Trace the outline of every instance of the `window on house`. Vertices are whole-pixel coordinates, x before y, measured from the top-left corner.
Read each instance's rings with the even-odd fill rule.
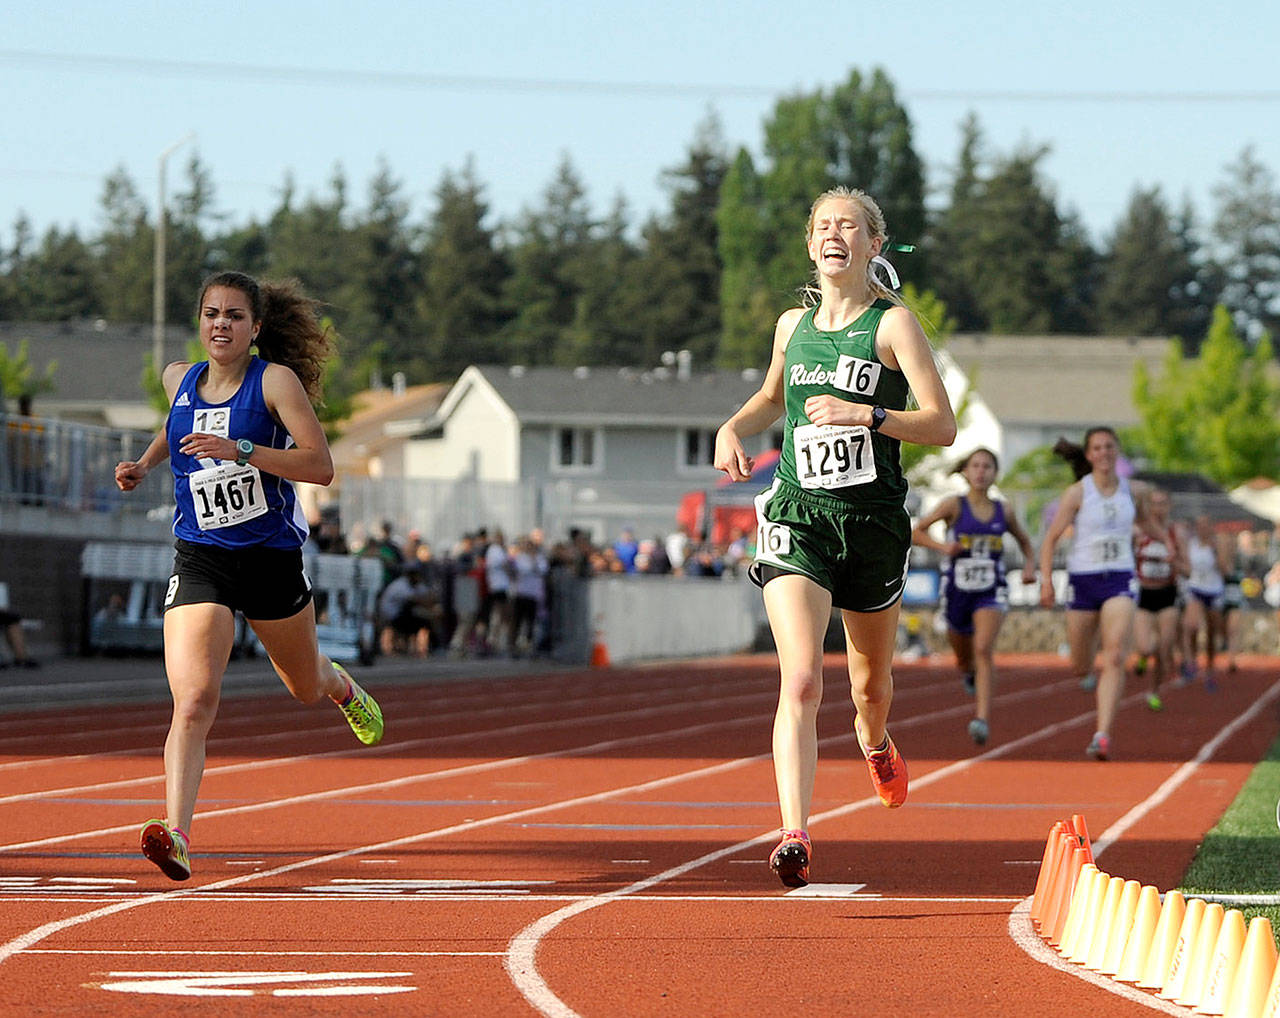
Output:
[[[713,465],[715,438],[715,431],[710,429],[685,429],[684,436],[682,467],[695,468]]]
[[[560,428],[558,432],[557,457],[557,465],[563,468],[574,469],[589,468],[595,466],[597,461],[597,434],[594,429],[580,428]]]

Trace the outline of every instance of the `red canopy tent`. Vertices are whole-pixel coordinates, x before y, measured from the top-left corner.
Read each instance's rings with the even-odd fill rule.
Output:
[[[707,540],[715,544],[727,543],[733,530],[737,528],[749,535],[754,532],[757,523],[753,501],[757,494],[772,483],[780,454],[778,450],[769,450],[755,457],[752,477],[747,482],[733,482],[727,476],[720,479],[713,488],[690,491],[682,499],[676,515],[677,525],[695,541]]]

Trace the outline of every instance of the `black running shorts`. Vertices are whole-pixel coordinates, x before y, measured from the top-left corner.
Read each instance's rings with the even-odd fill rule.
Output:
[[[268,621],[289,618],[305,608],[312,596],[310,582],[304,571],[301,551],[254,547],[235,549],[192,543],[180,539],[175,542],[175,559],[164,602],[165,610],[182,605],[215,603],[243,613],[247,619]]]

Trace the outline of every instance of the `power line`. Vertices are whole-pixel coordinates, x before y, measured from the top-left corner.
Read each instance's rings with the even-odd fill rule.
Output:
[[[171,77],[217,77],[224,80],[228,74],[278,82],[330,86],[356,86],[416,90],[530,92],[569,94],[691,98],[716,96],[745,99],[769,99],[788,93],[788,89],[729,83],[710,83],[583,80],[548,78],[514,78],[478,75],[447,75],[406,72],[272,66],[23,50],[0,50],[0,65],[21,65],[106,73],[126,73]],[[902,89],[902,97],[916,101],[1008,102],[1031,103],[1205,103],[1272,103],[1280,100],[1280,89],[1229,91],[1023,90]]]

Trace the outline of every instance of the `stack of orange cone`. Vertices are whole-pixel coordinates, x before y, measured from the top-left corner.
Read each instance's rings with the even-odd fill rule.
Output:
[[[1196,1013],[1227,1018],[1280,1018],[1280,964],[1269,920],[1259,916],[1246,926],[1242,912],[1197,898],[1187,900],[1176,890],[1162,896],[1156,887],[1110,875],[1097,868],[1084,818],[1078,814],[1054,824],[1049,833],[1030,906],[1030,916],[1041,937],[1069,961],[1156,993],[1163,998],[1194,1009]]]

